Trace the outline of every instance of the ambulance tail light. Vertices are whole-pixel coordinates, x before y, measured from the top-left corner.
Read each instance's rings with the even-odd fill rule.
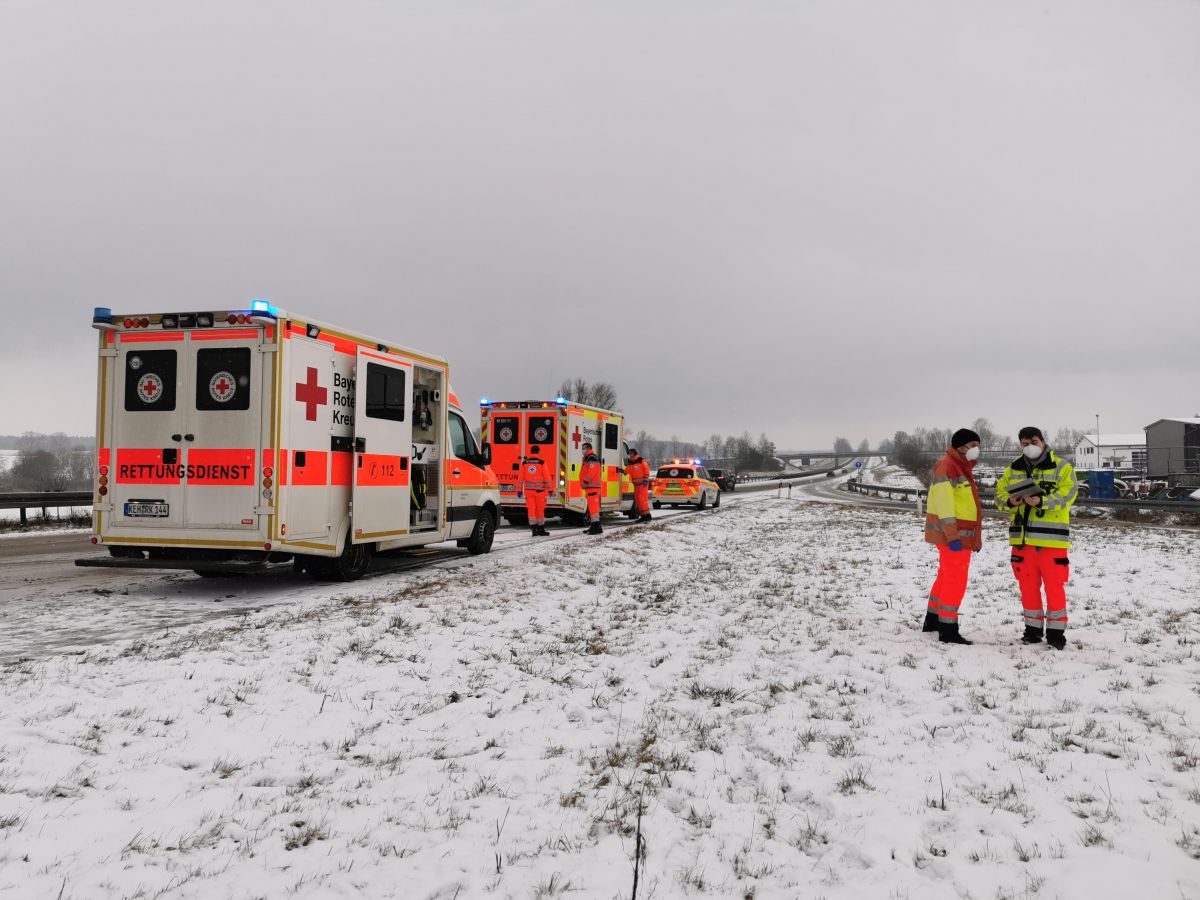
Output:
[[[90,539],[90,543],[93,545],[97,545],[102,542],[102,538],[97,535],[93,535]]]
[[[97,492],[101,497],[106,496],[108,492],[107,486],[103,485],[98,487]]]

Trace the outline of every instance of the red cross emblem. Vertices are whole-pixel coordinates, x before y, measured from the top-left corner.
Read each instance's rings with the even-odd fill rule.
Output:
[[[142,388],[143,391],[148,395],[152,397],[157,393],[158,387],[156,382],[152,379],[147,379]]]
[[[316,367],[307,367],[307,377],[305,382],[296,383],[295,399],[306,405],[305,419],[309,421],[316,421],[317,406],[328,404],[328,389],[318,385],[318,373]]]
[[[225,379],[221,378],[214,387],[217,392],[223,396],[229,390],[230,386],[229,382]]]
[[[576,449],[579,449],[581,440],[581,434],[579,426],[577,425],[572,436],[572,440]]]

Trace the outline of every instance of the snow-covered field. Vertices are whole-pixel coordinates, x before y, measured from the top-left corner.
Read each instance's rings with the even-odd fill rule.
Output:
[[[902,467],[894,465],[885,465],[873,469],[863,476],[865,483],[906,488],[922,488],[923,486],[918,479]]]
[[[75,657],[57,657],[0,670],[0,897],[169,897],[629,898],[642,823],[638,897],[873,898],[1200,898],[1199,576],[1192,535],[1106,526],[1077,528],[1068,650],[1018,645],[1019,611],[999,527],[990,521],[966,605],[963,632],[979,640],[974,647],[944,647],[918,631],[934,563],[913,514],[766,499],[653,525],[515,550],[457,568],[314,589],[300,602]]]

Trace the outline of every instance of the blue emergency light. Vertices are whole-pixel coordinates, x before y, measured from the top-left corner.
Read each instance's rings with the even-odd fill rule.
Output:
[[[268,300],[262,299],[252,299],[251,310],[255,313],[263,313],[277,318],[278,313],[278,309],[271,304]]]
[[[480,401],[481,405],[485,406],[490,404],[490,402],[488,398],[484,397],[482,397]]]
[[[560,396],[557,397],[555,402],[560,405],[565,405],[567,402],[566,398]]]

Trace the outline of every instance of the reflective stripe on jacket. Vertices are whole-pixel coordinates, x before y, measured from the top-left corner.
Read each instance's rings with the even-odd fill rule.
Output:
[[[626,473],[630,478],[634,487],[645,487],[649,485],[650,473],[650,468],[647,462],[640,458],[635,462],[630,463],[626,468]]]
[[[981,511],[976,483],[973,476],[974,462],[968,460],[955,448],[948,448],[944,456],[935,464],[929,489],[924,536],[927,543],[944,546],[955,540],[961,541],[965,549],[981,549]]]
[[[580,485],[586,491],[599,491],[602,486],[602,473],[599,457],[592,451],[584,457],[580,470]]]
[[[1022,455],[1008,466],[996,485],[996,506],[1010,516],[1009,541],[1012,546],[1028,545],[1062,549],[1070,548],[1070,509],[1077,497],[1077,484],[1073,468],[1070,464],[1058,459],[1048,448],[1041,458],[1032,462]],[[1035,486],[1041,490],[1041,503],[1037,506],[1022,505],[1009,507],[1009,498]]]
[[[521,471],[525,491],[550,491],[553,486],[544,460],[539,457],[530,457],[521,462]]]

